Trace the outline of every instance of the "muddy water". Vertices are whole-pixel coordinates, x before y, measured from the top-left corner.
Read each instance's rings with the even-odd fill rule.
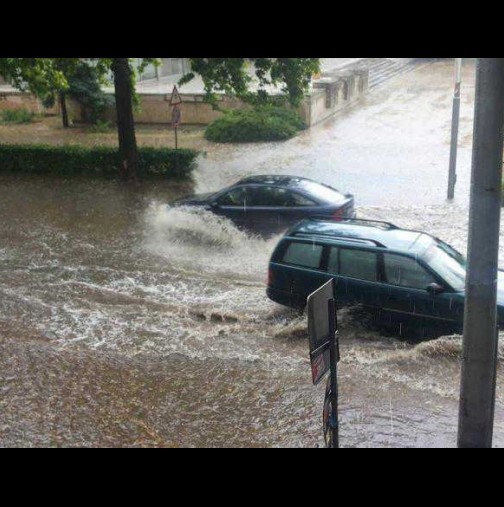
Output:
[[[165,203],[186,193],[216,189],[252,172],[298,173],[327,181],[356,195],[359,216],[394,221],[401,226],[429,230],[465,252],[470,141],[466,136],[472,110],[463,106],[457,199],[452,203],[444,202],[444,179],[439,177],[447,159],[446,113],[450,108],[451,69],[443,62],[423,67],[370,95],[363,104],[285,144],[215,148],[199,161],[194,184],[149,184],[140,189],[128,189],[115,182],[0,177],[0,446],[224,446],[313,447],[322,444],[320,418],[324,387],[312,387],[307,356],[306,317],[270,302],[265,296],[266,264],[278,238],[265,240],[248,236],[211,214],[172,209]],[[341,443],[350,447],[455,446],[456,438],[460,337],[446,337],[416,345],[371,331],[349,313],[341,310]],[[504,443],[503,379],[499,363],[495,445]],[[469,64],[464,70],[470,91],[473,69]]]

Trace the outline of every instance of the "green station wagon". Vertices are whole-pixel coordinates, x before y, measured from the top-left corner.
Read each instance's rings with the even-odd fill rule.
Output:
[[[269,298],[283,305],[301,309],[305,307],[307,296],[331,278],[336,282],[336,301],[338,306],[349,306],[358,305],[372,312],[381,324],[409,323],[430,326],[438,324],[454,332],[461,332],[463,323],[465,282],[465,259],[461,254],[444,242],[426,233],[402,229],[388,222],[354,219],[337,222],[321,218],[303,220],[287,231],[277,246],[270,260],[267,293]],[[499,270],[498,309],[498,320],[501,327],[504,323],[504,273]]]

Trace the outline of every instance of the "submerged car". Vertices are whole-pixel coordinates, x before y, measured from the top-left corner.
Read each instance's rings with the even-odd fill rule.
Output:
[[[261,175],[244,178],[231,186],[214,193],[191,196],[175,201],[174,205],[198,206],[230,219],[239,227],[261,233],[273,233],[282,231],[304,218],[312,216],[325,216],[335,219],[354,216],[354,197],[350,194],[344,194],[329,186],[306,178],[295,176]]]
[[[338,222],[325,219],[311,219],[302,221],[287,231],[276,247],[270,260],[267,294],[270,299],[283,305],[301,309],[305,307],[308,295],[333,277],[336,283],[336,301],[339,306],[354,305],[371,311],[376,323],[383,324],[411,324],[425,326],[436,326],[444,331],[461,332],[463,324],[466,264],[463,255],[441,240],[423,232],[402,229],[390,223],[357,219]],[[498,323],[501,328],[504,324],[504,273],[499,270],[498,305]]]

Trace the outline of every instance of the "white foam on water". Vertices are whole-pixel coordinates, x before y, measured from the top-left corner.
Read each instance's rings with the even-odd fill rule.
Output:
[[[161,203],[152,203],[145,216],[146,227],[144,244],[147,251],[163,257],[173,266],[186,272],[199,273],[208,273],[231,277],[235,280],[251,280],[264,283],[267,275],[268,260],[278,240],[278,236],[265,240],[257,236],[251,236],[236,228],[230,220],[218,216],[208,211],[185,207],[171,208]]]

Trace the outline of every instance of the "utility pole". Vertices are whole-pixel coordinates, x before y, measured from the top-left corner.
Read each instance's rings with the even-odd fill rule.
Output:
[[[501,198],[504,114],[504,58],[479,58],[477,62],[474,125],[469,223],[468,256],[464,320],[463,350],[459,414],[458,447],[492,447],[498,335],[496,324],[496,297],[498,266],[498,253]]]
[[[458,132],[459,124],[460,102],[461,71],[462,63],[462,58],[455,58],[455,77],[452,116],[451,143],[450,150],[448,189],[447,195],[448,199],[454,199],[454,191],[456,180],[456,164],[457,154]]]

